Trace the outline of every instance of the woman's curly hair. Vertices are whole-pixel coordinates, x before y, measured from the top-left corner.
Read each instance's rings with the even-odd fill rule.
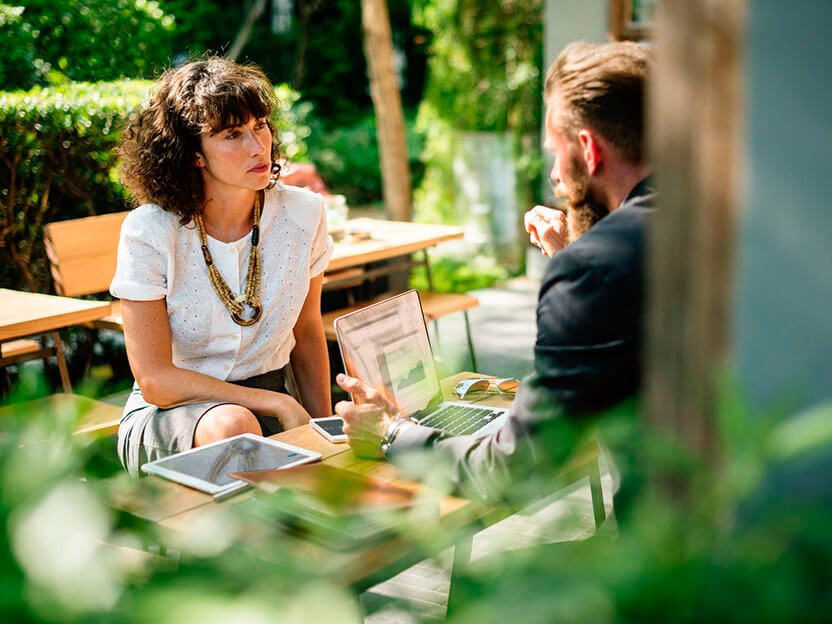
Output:
[[[160,78],[146,105],[135,114],[123,134],[119,153],[122,162],[120,172],[121,180],[139,203],[154,203],[180,216],[182,224],[189,222],[194,214],[202,210],[205,199],[202,175],[195,165],[197,152],[201,149],[200,134],[213,134],[226,128],[246,123],[251,118],[266,118],[272,133],[272,185],[280,173],[278,139],[269,118],[278,105],[274,88],[260,69],[253,66],[240,65],[220,57],[212,57],[167,70]]]

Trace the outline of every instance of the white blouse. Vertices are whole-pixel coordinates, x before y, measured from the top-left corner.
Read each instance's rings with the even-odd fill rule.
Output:
[[[141,301],[165,299],[171,329],[173,364],[223,380],[241,380],[285,366],[295,344],[293,330],[308,292],[310,279],[325,271],[334,245],[328,234],[322,197],[310,191],[278,183],[266,192],[260,227],[261,282],[260,289],[262,316],[255,324],[245,327],[236,324],[211,285],[196,228],[192,221],[183,227],[178,216],[152,204],[145,204],[130,212],[122,225],[116,273],[110,287],[113,296],[123,299]],[[251,234],[227,244],[207,235],[208,247],[220,274],[236,295],[244,289],[251,245]]]

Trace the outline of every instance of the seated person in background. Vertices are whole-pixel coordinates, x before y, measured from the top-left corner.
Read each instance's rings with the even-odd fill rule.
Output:
[[[652,52],[645,47],[630,43],[576,44],[568,45],[548,71],[545,88],[546,109],[546,146],[555,155],[551,176],[556,194],[568,198],[568,214],[538,206],[525,217],[531,240],[550,255],[538,299],[534,372],[522,382],[505,426],[492,436],[476,439],[469,436],[454,437],[400,418],[397,408],[377,392],[356,379],[340,375],[337,382],[366,405],[340,402],[335,411],[345,419],[345,430],[354,449],[361,454],[378,456],[383,443],[385,456],[393,460],[410,450],[431,447],[447,454],[454,467],[452,478],[457,483],[467,482],[475,493],[487,498],[493,494],[495,480],[504,484],[510,480],[511,464],[520,454],[533,463],[562,461],[573,448],[535,448],[534,435],[549,427],[588,422],[587,416],[611,406],[636,393],[640,385],[644,294],[644,244],[654,195],[647,177],[643,138],[645,85]]]
[[[261,70],[215,57],[168,70],[159,80],[148,103],[125,130],[121,147],[123,182],[141,205],[128,215],[121,230],[117,269],[110,292],[121,300],[127,353],[136,383],[125,407],[118,437],[120,460],[134,476],[144,462],[242,433],[271,434],[306,423],[310,417],[330,416],[329,370],[320,310],[322,275],[332,251],[321,195],[280,183],[277,146],[269,118],[275,108],[274,89]],[[290,358],[302,405],[286,392],[284,380]]]
[[[281,169],[280,174],[280,178],[284,184],[306,188],[313,192],[325,195],[329,195],[330,191],[313,163],[300,163],[286,162]]]

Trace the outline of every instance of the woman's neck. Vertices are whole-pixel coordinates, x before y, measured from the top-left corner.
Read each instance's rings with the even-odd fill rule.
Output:
[[[256,191],[245,191],[232,194],[224,195],[214,194],[206,199],[203,214],[203,219],[206,231],[212,238],[225,242],[233,242],[243,237],[251,230],[253,223],[253,207],[256,195]]]

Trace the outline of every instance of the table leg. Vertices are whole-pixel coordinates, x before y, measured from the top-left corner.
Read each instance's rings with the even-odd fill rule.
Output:
[[[72,391],[67,364],[65,358],[62,342],[58,331],[51,333],[54,348],[64,393],[71,393]]]

